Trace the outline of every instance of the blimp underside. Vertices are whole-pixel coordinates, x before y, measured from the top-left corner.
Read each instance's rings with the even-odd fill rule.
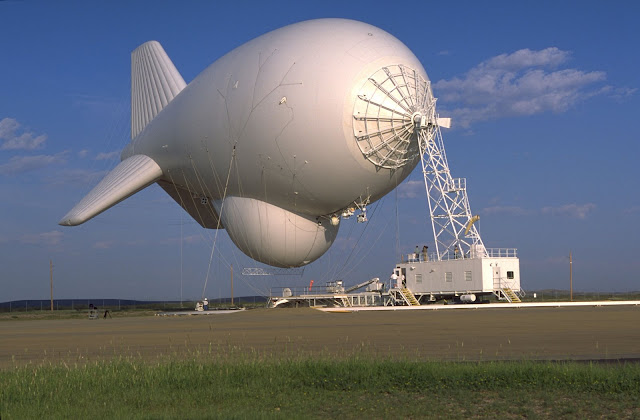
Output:
[[[364,23],[340,19],[323,19],[294,24],[261,36],[233,50],[209,66],[187,85],[159,43],[150,40],[132,52],[132,140],[122,153],[122,162],[61,220],[62,225],[79,225],[150,184],[157,183],[204,228],[225,228],[233,242],[248,256],[267,264],[283,267],[301,266],[321,257],[336,239],[341,215],[373,202],[392,190],[411,172],[419,160],[416,130],[434,120],[434,102],[426,73],[415,56],[402,43],[384,31]]]

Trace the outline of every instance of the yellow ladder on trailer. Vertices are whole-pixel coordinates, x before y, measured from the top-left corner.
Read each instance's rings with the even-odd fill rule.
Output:
[[[521,301],[520,299],[511,288],[504,287],[502,290],[507,300],[512,303],[520,303]]]
[[[407,302],[412,306],[420,306],[420,304],[414,294],[408,289],[404,287],[400,289]]]

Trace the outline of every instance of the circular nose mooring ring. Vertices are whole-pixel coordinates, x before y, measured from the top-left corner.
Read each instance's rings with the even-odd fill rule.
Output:
[[[430,82],[417,71],[403,65],[394,65],[381,68],[368,78],[360,90],[354,105],[354,117],[353,126],[355,140],[365,158],[380,168],[397,169],[416,159],[419,155],[418,141],[414,133],[426,124],[428,114],[435,102],[430,86]]]

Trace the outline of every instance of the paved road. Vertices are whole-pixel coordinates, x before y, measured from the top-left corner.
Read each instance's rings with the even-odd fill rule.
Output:
[[[287,358],[302,356],[354,356],[432,360],[575,359],[640,359],[640,307],[565,307],[561,308],[487,309],[457,311],[419,311],[328,313],[306,308],[294,309],[260,309],[208,316],[156,317],[139,317],[90,320],[86,319],[35,321],[0,321],[0,368],[31,363],[79,363],[117,356],[140,356],[150,360],[158,358],[192,356],[210,358],[244,355]]]

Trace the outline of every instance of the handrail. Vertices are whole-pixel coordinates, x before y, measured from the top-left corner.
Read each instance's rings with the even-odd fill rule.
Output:
[[[517,258],[517,248],[486,248],[484,254],[479,252],[475,255],[469,255],[467,252],[464,256],[464,259],[485,258],[483,257],[498,258]],[[436,253],[429,253],[425,259],[425,254],[420,252],[418,253],[409,253],[403,255],[403,262],[418,262],[437,261],[437,257]],[[444,261],[458,259],[462,259],[462,256],[456,257],[455,255],[445,254],[441,260]]]
[[[518,257],[517,256],[517,248],[486,248],[486,252],[489,257],[514,258]]]

